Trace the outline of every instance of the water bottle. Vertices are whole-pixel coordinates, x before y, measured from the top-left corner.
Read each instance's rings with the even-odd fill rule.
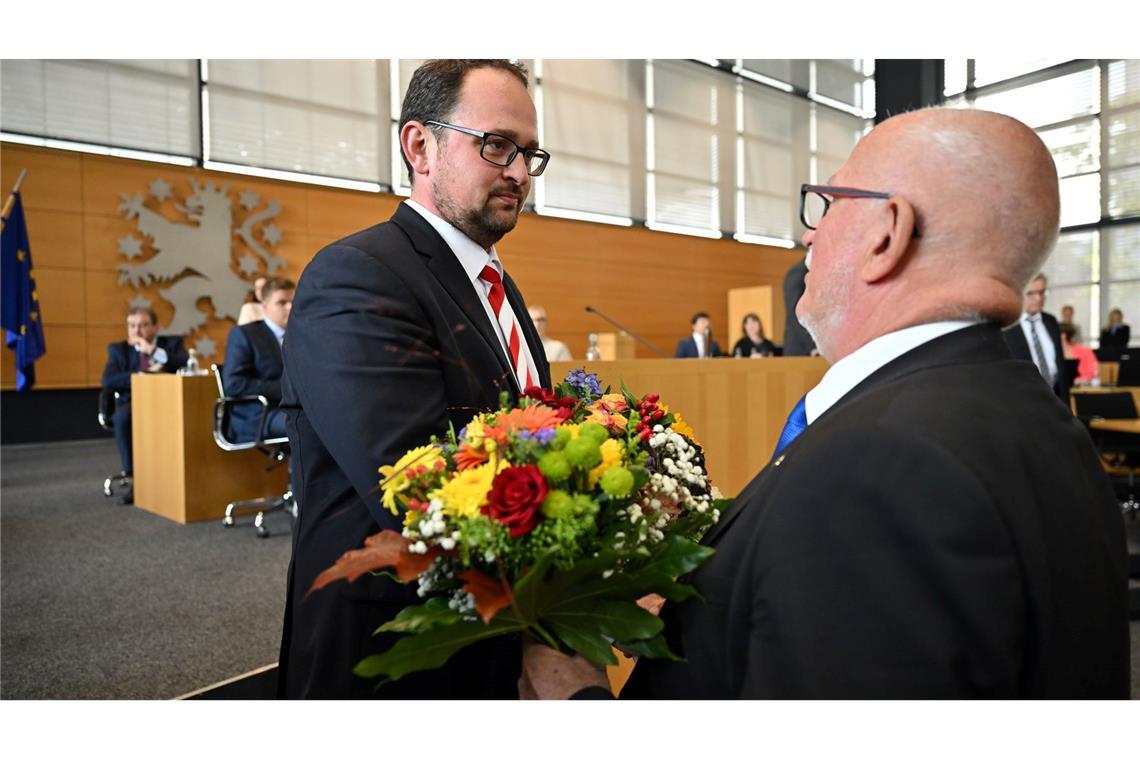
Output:
[[[188,350],[188,359],[185,367],[179,373],[188,376],[196,376],[200,374],[199,362],[196,350],[192,348]]]
[[[593,333],[589,334],[589,344],[584,358],[588,361],[598,361],[602,359],[598,345],[598,335]]]

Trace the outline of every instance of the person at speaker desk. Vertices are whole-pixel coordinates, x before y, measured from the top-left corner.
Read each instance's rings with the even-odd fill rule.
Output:
[[[709,315],[703,312],[697,312],[691,319],[691,335],[679,341],[675,351],[674,358],[706,358],[723,356],[719,346],[711,337],[711,321]]]
[[[548,362],[561,361],[570,361],[574,358],[565,343],[559,340],[547,336],[548,322],[547,313],[544,307],[537,305],[530,305],[528,311],[540,338]]]
[[[801,213],[809,255],[806,289],[796,309],[831,368],[794,408],[771,460],[702,539],[715,553],[688,578],[701,596],[661,608],[667,644],[684,662],[640,659],[622,693],[623,698],[1129,698],[1130,689],[1127,557],[1121,511],[1085,428],[1051,392],[1033,363],[1013,360],[1000,329],[1020,316],[1021,294],[1057,240],[1060,201],[1056,164],[1036,132],[1010,117],[977,110],[929,109],[888,118],[863,137],[828,185],[801,186]],[[587,661],[538,645],[526,648],[521,692],[542,697],[608,696],[603,675]]]
[[[775,355],[775,345],[765,337],[763,325],[759,317],[754,313],[749,313],[742,319],[742,329],[743,335],[734,346],[732,356],[736,358],[762,358]]]

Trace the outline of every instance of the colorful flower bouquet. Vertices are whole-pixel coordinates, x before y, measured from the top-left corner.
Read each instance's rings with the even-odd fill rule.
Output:
[[[716,521],[724,504],[705,473],[703,453],[688,425],[653,394],[638,399],[622,386],[621,393],[602,392],[597,376],[576,369],[553,392],[532,386],[514,404],[504,395],[500,410],[477,415],[463,430],[409,451],[392,466],[381,467],[382,504],[395,514],[404,513],[404,532],[385,530],[368,538],[363,548],[348,552],[315,580],[309,594],[339,579],[353,580],[368,572],[387,572],[405,583],[416,579],[424,603],[407,608],[378,630],[407,634],[386,652],[363,659],[353,671],[359,676],[397,678],[414,671],[439,667],[457,650],[482,639],[524,631],[558,649],[579,653],[600,665],[616,663],[612,647],[643,656],[675,659],[664,641],[662,621],[638,605],[637,600],[652,593],[676,602],[697,594],[693,588],[675,579],[699,566],[713,551],[696,543],[702,533]]]

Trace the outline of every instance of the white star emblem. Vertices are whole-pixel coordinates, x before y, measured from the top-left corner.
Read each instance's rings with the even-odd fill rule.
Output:
[[[205,358],[210,357],[216,354],[217,348],[215,341],[207,336],[196,340],[195,345],[195,349],[198,355]]]
[[[118,252],[129,259],[135,258],[141,255],[142,251],[142,242],[132,236],[127,236],[118,240]]]
[[[274,246],[280,242],[282,237],[282,231],[274,224],[270,223],[263,228],[262,233],[263,239],[272,246]]]
[[[160,202],[171,196],[172,189],[171,185],[164,178],[159,178],[152,181],[149,185],[149,193]]]
[[[130,299],[129,304],[130,308],[152,308],[152,301],[143,294],[139,294],[134,298]]]
[[[243,275],[247,277],[258,272],[259,268],[259,260],[251,254],[247,253],[239,259],[239,267]]]
[[[260,202],[259,194],[253,190],[244,190],[239,195],[240,203],[243,208],[247,210],[251,210],[257,207]]]

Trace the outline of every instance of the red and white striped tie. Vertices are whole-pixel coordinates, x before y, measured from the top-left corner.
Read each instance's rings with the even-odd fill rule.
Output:
[[[523,350],[521,332],[515,320],[510,306],[506,301],[502,279],[497,270],[490,266],[485,266],[478,277],[490,285],[488,299],[504,336],[506,336],[511,360],[520,388],[524,389],[537,384],[537,380],[527,360],[527,352]]]

